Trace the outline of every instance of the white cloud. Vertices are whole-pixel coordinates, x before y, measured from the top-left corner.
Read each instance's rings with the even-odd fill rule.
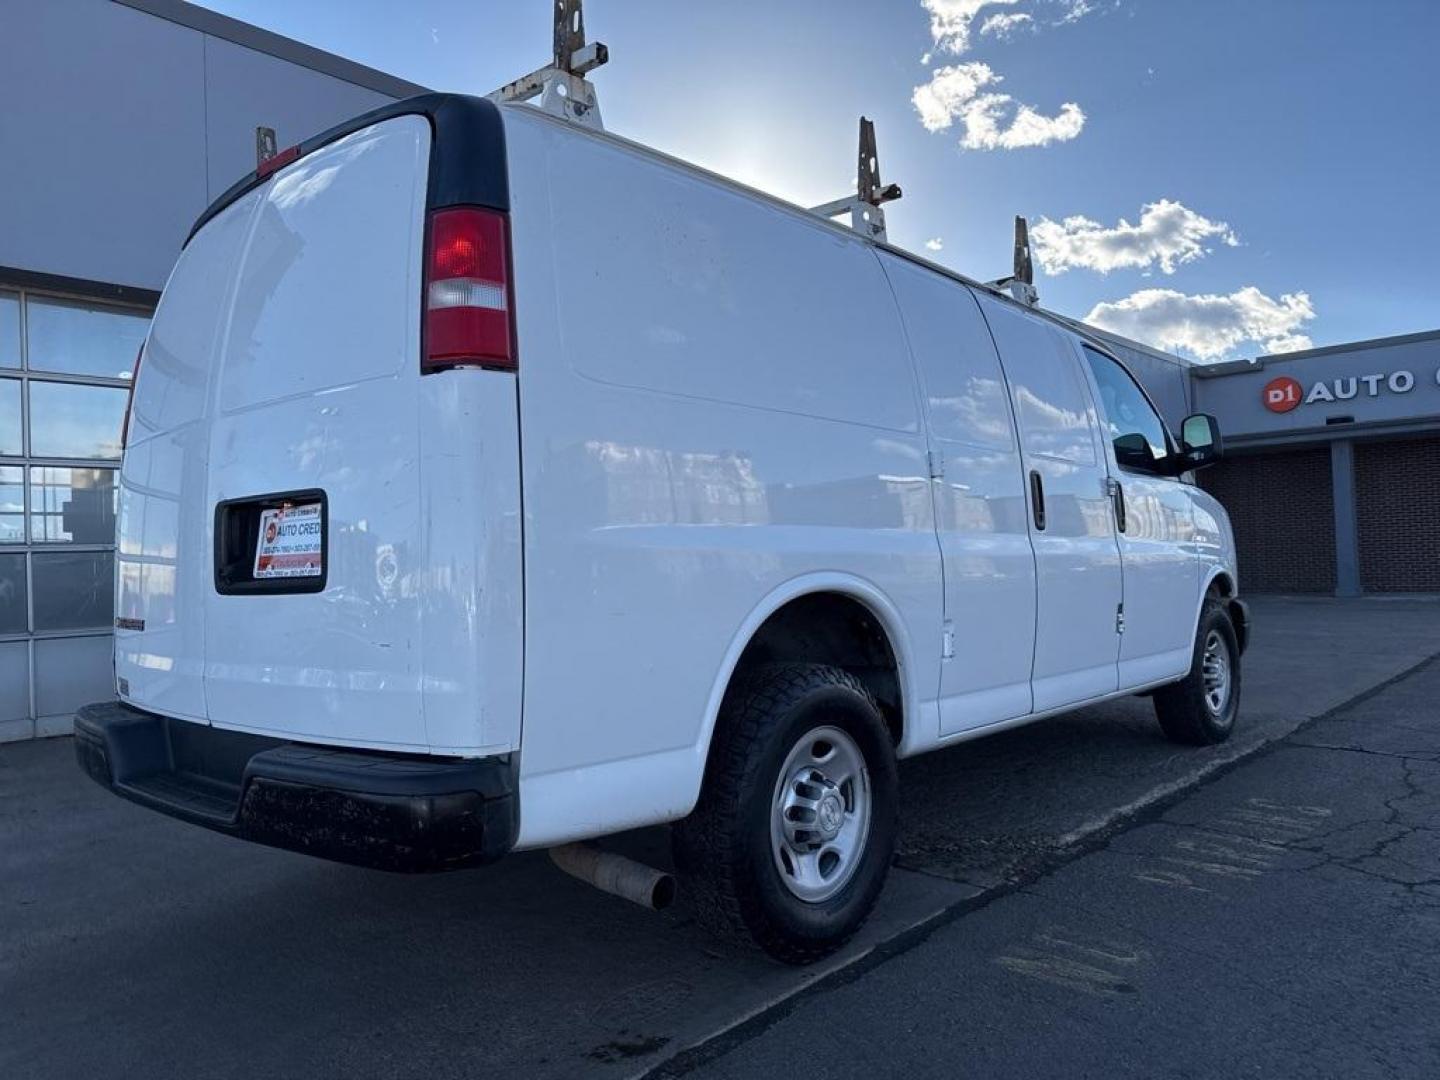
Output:
[[[943,248],[943,239],[939,237],[935,237],[925,241],[925,247],[932,252],[940,252]]]
[[[1232,247],[1240,242],[1228,223],[1207,218],[1174,200],[1164,199],[1143,206],[1137,225],[1122,218],[1113,228],[1083,216],[1070,216],[1059,222],[1043,217],[1031,227],[1030,234],[1038,262],[1047,274],[1057,275],[1079,267],[1104,273],[1123,268],[1149,269],[1156,262],[1165,274],[1173,274],[1177,265],[1200,259],[1211,250],[1206,243],[1219,242]]]
[[[1055,25],[1061,25],[1073,23],[1078,21],[1094,11],[1093,5],[1086,0],[1062,0],[1068,10],[1057,20]]]
[[[1004,80],[985,63],[974,61],[935,69],[929,82],[915,88],[912,101],[926,129],[933,132],[949,129],[958,119],[965,129],[960,144],[968,149],[990,150],[1042,146],[1075,138],[1082,130],[1085,120],[1084,112],[1073,102],[1063,104],[1055,116],[1047,116],[1007,94],[981,91]]]
[[[971,27],[981,9],[988,6],[1000,6],[1014,4],[1018,0],[922,0],[922,5],[929,14],[931,34],[937,50],[959,56],[970,48]]]
[[[1288,334],[1265,340],[1264,345],[1267,353],[1275,354],[1300,351],[1312,348],[1313,342],[1309,336],[1302,334]]]
[[[935,132],[948,128],[962,112],[967,104],[975,98],[983,87],[1001,80],[984,62],[970,62],[935,69],[929,82],[913,89],[912,101],[926,129]]]
[[[1079,135],[1085,122],[1085,115],[1076,102],[1063,103],[1057,115],[1045,116],[1027,104],[1015,103],[1008,94],[984,94],[967,105],[962,116],[967,130],[961,144],[968,149],[1013,149],[1047,145],[1053,142],[1070,140]]]
[[[1189,295],[1168,289],[1143,289],[1122,300],[1097,304],[1084,319],[1098,327],[1162,348],[1183,351],[1203,361],[1219,360],[1244,342],[1259,342],[1265,352],[1291,351],[1310,347],[1310,338],[1299,331],[1316,316],[1310,298],[1305,292],[1287,293],[1274,300],[1253,286],[1245,286],[1228,295],[1211,294]]]
[[[1008,13],[1003,12],[990,15],[984,19],[980,27],[981,36],[993,36],[1002,40],[1006,40],[1019,29],[1027,24],[1033,25],[1033,16],[1027,13]]]

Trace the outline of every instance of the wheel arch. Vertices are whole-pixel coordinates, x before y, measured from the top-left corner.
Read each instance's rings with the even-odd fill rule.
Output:
[[[1206,581],[1205,587],[1201,594],[1194,621],[1197,634],[1200,616],[1205,603],[1212,598],[1220,600],[1228,610],[1235,630],[1240,651],[1244,652],[1248,644],[1249,619],[1245,609],[1237,594],[1237,587],[1233,574],[1225,568],[1213,568]]]
[[[733,636],[710,690],[701,733],[697,744],[698,768],[691,809],[699,796],[718,718],[725,696],[742,664],[756,658],[754,647],[766,641],[765,631],[788,617],[786,613],[803,613],[809,604],[819,611],[827,605],[849,605],[873,622],[889,654],[894,693],[885,693],[885,673],[874,670],[855,671],[855,665],[838,664],[856,673],[880,702],[893,740],[899,748],[907,726],[916,719],[918,696],[910,639],[900,609],[875,584],[849,574],[816,573],[789,580],[771,591],[755,606]],[[817,662],[825,662],[824,652],[816,656]],[[785,659],[800,659],[796,654]]]

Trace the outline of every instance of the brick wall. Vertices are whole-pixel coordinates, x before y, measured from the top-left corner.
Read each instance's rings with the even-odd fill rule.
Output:
[[[1198,474],[1202,486],[1216,496],[1228,511],[1235,531],[1241,592],[1332,593],[1336,585],[1332,482],[1329,448],[1234,456]]]
[[[1432,438],[1360,443],[1354,447],[1361,584],[1366,591],[1440,591],[1440,439]]]

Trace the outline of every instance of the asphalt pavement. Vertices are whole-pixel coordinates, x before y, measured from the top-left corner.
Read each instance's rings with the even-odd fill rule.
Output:
[[[1138,1054],[1166,1039],[1106,1018],[1118,1002],[1162,1033],[1204,1020],[1202,1006],[1161,1008],[1180,980],[1210,982],[1213,1016],[1235,1019],[1234,998],[1257,1001],[1247,1019],[1282,1039],[1315,1024],[1330,1043],[1349,1030],[1375,1061],[1396,1061],[1397,1075],[1424,1059],[1422,1009],[1410,993],[1437,947],[1436,928],[1374,883],[1328,859],[1302,873],[1290,846],[1273,853],[1262,874],[1178,867],[1170,859],[1229,865],[1216,853],[1168,849],[1153,829],[1203,831],[1168,819],[1265,766],[1235,812],[1272,812],[1247,800],[1316,808],[1357,827],[1334,841],[1360,843],[1394,759],[1297,745],[1296,740],[1338,739],[1353,721],[1341,706],[1384,685],[1397,715],[1423,741],[1436,720],[1406,674],[1440,651],[1440,603],[1430,600],[1259,600],[1238,735],[1225,747],[1184,751],[1161,739],[1145,699],[1127,699],[904,763],[901,851],[873,920],[841,955],[800,971],[713,942],[695,927],[683,902],[656,916],[564,877],[541,854],[518,855],[486,870],[428,877],[394,877],[252,846],[166,819],[112,797],[78,772],[68,739],[0,746],[0,1076],[602,1076],[715,1070],[725,1075],[772,1076],[786,1046],[807,1077],[898,1070],[954,1075],[1037,1071],[1037,1046],[1106,1075],[1172,1075]],[[1309,972],[1336,980],[1306,1015],[1283,1018],[1267,963],[1314,954]],[[1337,969],[1338,945],[1305,936],[1329,907],[1345,913],[1362,957]],[[1367,1026],[1388,1008],[1413,1034],[1401,1045],[1381,1027],[1343,1027],[1326,1010],[1345,997]],[[1299,765],[1273,772],[1291,753],[1365,763],[1304,782]],[[663,829],[619,837],[616,847],[665,863]],[[1230,944],[1254,954],[1255,981],[1220,985]],[[807,1056],[812,1029],[838,1050],[863,1038],[883,1055]],[[1433,850],[1433,838],[1416,831],[1381,851]],[[1106,940],[1145,958],[1127,967],[1104,957]],[[1062,985],[1078,981],[1119,987],[1100,996]],[[1402,740],[1410,735],[1372,724],[1365,737]],[[1208,1075],[1223,1047],[1182,1075]],[[1410,904],[1426,904],[1430,885],[1412,884]],[[862,993],[860,1016],[832,1009]],[[1214,907],[1181,910],[1182,902],[1210,897]],[[1289,790],[1320,783],[1325,798]],[[1154,863],[1127,875],[1116,862]],[[1184,919],[1184,933],[1167,933],[1167,919]]]
[[[1364,700],[1313,724],[1053,873],[999,895],[855,978],[831,980],[764,1018],[669,1063],[659,1074],[731,1079],[803,1074],[808,1079],[875,1076],[1020,1078],[1049,1077],[1261,1077],[1434,1078],[1440,1072],[1440,660]]]

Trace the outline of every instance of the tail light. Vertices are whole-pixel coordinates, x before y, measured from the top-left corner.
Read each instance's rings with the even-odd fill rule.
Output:
[[[137,380],[145,343],[142,341],[133,366],[131,381],[128,389],[127,402],[123,416],[120,443],[122,451],[128,444],[129,429],[132,416],[133,405]]]
[[[430,215],[424,291],[425,313],[422,370],[430,371],[457,366],[470,366],[514,370],[517,365],[511,310],[508,221],[504,213],[480,208],[465,207],[437,210]]]

